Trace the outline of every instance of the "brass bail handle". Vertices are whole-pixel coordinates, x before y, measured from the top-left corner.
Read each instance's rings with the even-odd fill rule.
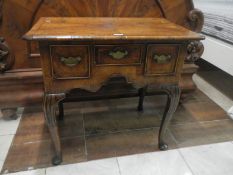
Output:
[[[76,66],[76,65],[80,64],[80,63],[82,60],[83,59],[79,56],[75,57],[62,57],[61,56],[60,61],[67,66],[72,67]]]
[[[108,55],[112,57],[114,59],[119,60],[124,58],[128,56],[128,51],[126,49],[120,48],[116,48],[112,50],[111,50]]]
[[[164,54],[158,55],[159,54],[154,54],[153,59],[156,63],[161,64],[165,64],[170,62],[172,58],[172,57],[173,56]]]

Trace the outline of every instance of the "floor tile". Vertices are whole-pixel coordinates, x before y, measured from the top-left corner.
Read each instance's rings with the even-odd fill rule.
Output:
[[[184,161],[178,151],[174,150],[169,150],[171,151],[161,152],[151,153],[134,155],[132,156],[120,157],[116,159],[118,159],[121,175],[174,175],[192,175],[191,171],[189,169]]]
[[[84,114],[84,118],[85,128],[86,135],[95,134],[99,134],[115,132],[125,130],[141,129],[144,128],[159,127],[161,122],[161,116],[160,116],[155,108],[148,108],[146,105],[145,109],[146,108],[143,113],[139,112],[134,108],[121,108],[108,110],[106,111]]]
[[[170,123],[172,125],[179,124],[183,124],[193,122],[198,122],[195,119],[187,109],[181,104],[177,107],[176,113],[175,111],[174,115]],[[160,111],[161,115],[163,115],[164,109]]]
[[[37,170],[33,170],[20,172],[7,174],[8,175],[45,175],[46,174],[45,169],[39,169]]]
[[[116,158],[112,158],[110,159],[106,159],[95,161],[86,162],[84,163],[74,164],[62,166],[47,168],[46,171],[46,175],[65,175],[63,174],[75,175],[79,174],[80,175],[120,175],[118,166]]]
[[[21,117],[17,118],[19,119],[13,120],[5,120],[2,118],[0,118],[0,136],[5,135],[11,135],[16,133]]]
[[[22,144],[26,143],[31,142],[41,141],[50,139],[50,135],[48,131],[47,126],[45,122],[44,117],[42,112],[35,112],[33,113],[25,113],[22,118],[22,121],[19,126],[14,144]],[[64,121],[59,121],[58,124],[61,138],[72,137],[82,136],[84,134],[83,123],[83,119],[82,114],[81,114],[77,112],[73,112],[67,111],[65,114]]]
[[[209,99],[206,95],[197,90],[197,91],[182,99],[171,121],[171,125],[178,124],[191,123],[189,122],[207,121],[220,120],[229,119],[229,118],[226,112],[222,109],[215,103]],[[162,105],[164,102],[163,103],[159,102],[160,106],[153,107],[157,110],[157,113],[159,113],[159,116],[162,116],[164,112],[164,105]],[[149,106],[153,106],[150,104],[156,104],[156,103],[158,99],[156,96],[152,96],[147,99]]]
[[[183,104],[182,104],[189,113],[194,120],[197,121],[209,121],[218,120],[229,119],[229,118],[227,114],[223,109],[219,108],[217,104],[216,105],[213,101],[210,101],[206,102],[201,102],[197,103],[195,102],[191,102]]]
[[[52,158],[54,154],[54,149],[52,144],[50,140],[45,140],[47,141],[41,141],[30,143],[15,145],[11,146],[11,151],[8,155],[6,160],[4,164],[3,171],[15,172],[20,171],[24,171],[31,167],[34,169],[38,168],[42,168],[52,166],[51,161]],[[61,140],[61,144],[63,155],[63,164],[75,163],[80,162],[86,161],[85,146],[84,140],[83,137],[75,137],[77,138],[73,138],[63,139]]]
[[[184,158],[187,163],[194,173],[196,175],[232,175],[233,169],[233,145],[229,142],[225,142],[227,143],[222,143],[207,145],[180,149],[180,151]]]
[[[44,120],[42,112],[28,113],[29,112],[25,113],[24,114],[19,125],[14,142],[14,144],[24,144],[29,142],[30,143],[38,141],[41,141],[50,139],[50,136],[46,125]]]
[[[155,151],[159,151],[158,146],[158,136],[159,130],[160,129],[156,128],[154,129],[150,129],[134,131],[118,133],[113,134],[101,135],[90,136],[86,137],[87,155],[88,160],[98,159],[118,156],[129,155],[133,154],[151,152]],[[166,140],[168,144],[170,149],[172,149],[176,148],[176,145],[174,141],[171,137],[169,133],[168,131],[165,140]]]
[[[175,139],[178,146],[179,147],[183,147],[200,145],[216,143],[221,142],[232,141],[233,139],[233,122],[230,118],[225,120],[214,121],[206,122],[201,122],[189,123],[177,125],[170,125],[169,127],[171,132]]]
[[[200,90],[198,89],[197,88],[194,92],[190,93],[186,94],[188,95],[183,96],[182,95],[180,100],[182,101],[180,101],[181,103],[194,102],[198,103],[199,102],[209,102],[212,100]]]
[[[12,141],[14,137],[14,135],[8,135],[4,136],[0,136],[0,161],[4,161],[7,155],[9,149],[11,145]]]

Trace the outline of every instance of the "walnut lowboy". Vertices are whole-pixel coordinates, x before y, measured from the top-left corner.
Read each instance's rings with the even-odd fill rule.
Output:
[[[168,102],[161,124],[159,136],[159,148],[165,151],[168,147],[164,140],[164,136],[168,125],[178,104],[180,95],[180,89],[178,85],[184,59],[187,53],[187,46],[190,41],[197,41],[205,38],[180,26],[174,24],[162,18],[41,18],[34,26],[24,37],[24,39],[38,41],[40,46],[44,83],[44,113],[55,149],[56,154],[52,163],[56,165],[62,163],[62,156],[59,135],[56,122],[55,109],[59,102],[64,99],[69,91],[77,88],[95,92],[99,90],[110,78],[115,77],[122,76],[136,88],[138,88],[141,95],[139,102],[139,110],[142,109],[143,94],[145,95],[146,88],[149,87],[153,88],[157,91],[165,92],[168,96]]]

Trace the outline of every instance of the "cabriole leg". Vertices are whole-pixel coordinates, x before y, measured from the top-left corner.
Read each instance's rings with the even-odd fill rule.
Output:
[[[181,91],[178,85],[172,85],[168,86],[163,86],[162,89],[164,91],[168,94],[168,99],[166,107],[162,120],[160,127],[158,142],[159,140],[159,149],[162,150],[167,150],[168,148],[168,146],[164,140],[165,135],[167,130],[167,128],[169,124],[171,119],[172,119],[173,115],[176,110],[179,103],[180,95]]]
[[[60,140],[57,124],[55,111],[56,107],[61,100],[65,98],[65,94],[45,94],[44,97],[44,105],[43,103],[44,113],[45,119],[50,133],[51,137],[55,150],[55,155],[52,160],[53,165],[59,165],[62,161],[62,157]]]

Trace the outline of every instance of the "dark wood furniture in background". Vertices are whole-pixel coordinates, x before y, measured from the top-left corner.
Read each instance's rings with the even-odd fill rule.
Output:
[[[55,150],[55,156],[51,162],[55,165],[62,163],[62,158],[60,138],[56,118],[56,108],[61,100],[65,99],[71,90],[80,89],[95,93],[103,86],[107,84],[109,79],[116,77],[124,77],[127,84],[131,84],[137,90],[150,88],[158,92],[165,92],[168,96],[168,100],[165,112],[160,127],[158,142],[160,150],[167,150],[168,146],[165,142],[164,137],[167,127],[178,105],[181,91],[179,85],[180,77],[182,70],[184,60],[187,55],[187,46],[192,41],[198,41],[204,38],[198,34],[170,22],[162,18],[99,18],[95,17],[73,18],[51,18],[48,17],[40,19],[23,38],[29,41],[38,41],[41,55],[44,86],[44,115],[48,126]],[[143,103],[142,98],[139,103]]]
[[[0,107],[3,113],[8,115],[14,117],[16,107],[30,105],[41,102],[43,94],[43,85],[40,61],[40,55],[38,49],[38,44],[35,42],[26,42],[21,39],[22,35],[27,32],[40,17],[54,16],[75,17],[159,17],[164,18],[197,32],[201,31],[203,24],[203,16],[201,12],[195,9],[192,0],[105,0],[21,0],[0,0],[0,73]],[[203,51],[203,45],[199,42],[190,42],[187,48],[188,55],[185,60],[185,64],[183,68],[182,79],[180,83],[183,93],[192,91],[196,88],[192,81],[192,76],[198,68],[192,63],[200,57]]]

